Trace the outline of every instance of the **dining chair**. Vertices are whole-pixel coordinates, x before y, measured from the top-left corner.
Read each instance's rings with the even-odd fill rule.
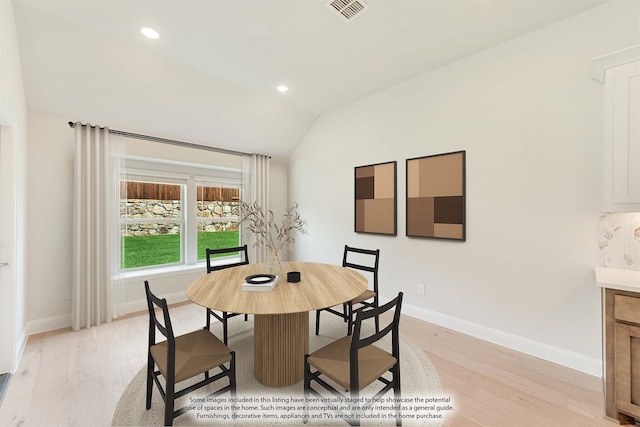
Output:
[[[312,395],[319,398],[326,397],[312,387],[312,383],[320,386],[334,397],[348,398],[352,405],[348,412],[338,411],[339,415],[351,425],[360,425],[360,414],[372,407],[366,405],[362,406],[359,397],[359,392],[377,380],[385,385],[371,398],[373,403],[389,391],[393,389],[394,397],[398,403],[401,397],[399,338],[399,324],[403,294],[401,291],[396,298],[382,306],[370,308],[363,307],[356,310],[353,334],[339,339],[305,356],[304,387],[305,404],[302,421],[306,424],[309,418],[308,403]],[[393,316],[381,330],[368,334],[363,333],[363,322],[373,317],[377,319],[383,314],[394,309]],[[379,341],[391,332],[391,352],[373,344]],[[402,425],[400,404],[395,407],[396,425]],[[384,377],[389,371],[392,379]],[[348,391],[347,395],[338,389]]]
[[[145,290],[150,319],[149,326],[147,375],[146,390],[146,409],[150,410],[154,381],[165,403],[164,425],[172,425],[174,419],[188,410],[188,405],[174,411],[175,400],[184,395],[223,378],[228,378],[228,385],[220,388],[206,397],[212,397],[220,395],[229,391],[232,398],[236,398],[236,383],[235,352],[231,350],[206,328],[175,337],[166,299],[160,299],[151,292],[148,281],[145,281]],[[202,374],[205,378],[187,387],[176,390],[176,384]],[[156,343],[156,329],[167,339]],[[165,386],[158,380],[161,375],[164,379]],[[212,371],[218,369],[218,373],[212,375]],[[156,313],[156,307],[161,310]]]
[[[342,267],[347,267],[366,272],[371,273],[373,277],[373,290],[367,289],[358,296],[343,304],[343,310],[341,312],[332,307],[316,310],[316,323],[315,334],[319,336],[320,318],[320,312],[325,311],[338,316],[348,323],[347,328],[347,335],[351,335],[353,323],[353,309],[354,305],[359,304],[363,307],[378,307],[379,303],[378,296],[378,274],[380,249],[373,250],[351,247],[345,244],[343,255]],[[376,332],[379,331],[379,321],[376,317],[375,323],[376,327]],[[363,256],[368,262],[362,261]]]
[[[206,254],[207,274],[215,271],[237,266],[249,264],[248,251],[246,243],[244,246],[218,249],[206,249]],[[242,313],[237,313],[222,311],[221,314],[216,313],[214,310],[207,308],[206,327],[209,331],[211,324],[211,316],[213,316],[221,322],[223,327],[223,341],[225,345],[228,345],[228,319],[236,316]],[[228,255],[239,254],[240,256],[240,261],[236,262],[218,263],[213,263],[212,260],[221,255]],[[248,321],[248,315],[244,313],[244,320]]]

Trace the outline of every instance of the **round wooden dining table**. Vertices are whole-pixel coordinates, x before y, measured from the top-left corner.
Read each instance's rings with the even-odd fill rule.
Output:
[[[319,309],[341,304],[361,294],[369,286],[365,276],[355,270],[335,265],[306,262],[286,262],[283,267],[284,272],[273,289],[269,291],[243,291],[242,286],[247,276],[266,272],[264,264],[249,264],[211,272],[195,280],[187,287],[187,297],[196,304],[215,310],[250,314],[254,314],[254,375],[259,382],[267,386],[280,387],[294,384],[304,378],[304,356],[309,350],[309,312]],[[300,271],[300,281],[296,283],[287,282],[288,271]]]

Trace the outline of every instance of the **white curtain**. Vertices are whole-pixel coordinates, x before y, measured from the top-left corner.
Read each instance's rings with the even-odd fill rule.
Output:
[[[123,146],[122,137],[117,135],[110,135],[108,129],[75,123],[75,152],[73,230],[72,326],[73,330],[95,326],[109,322],[116,316],[113,278],[117,275],[119,259],[119,181]]]
[[[265,213],[270,209],[269,202],[269,156],[257,154],[243,155],[243,185],[242,200],[247,203],[252,204],[255,202],[262,207]],[[266,248],[262,247],[255,247],[252,242],[248,242],[248,252],[250,263],[261,263],[267,261]],[[243,226],[243,236],[249,236],[247,229]]]

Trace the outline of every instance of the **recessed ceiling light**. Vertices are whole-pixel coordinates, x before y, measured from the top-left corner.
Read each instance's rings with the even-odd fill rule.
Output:
[[[287,92],[289,88],[285,85],[278,85],[276,89],[280,92],[285,93],[283,92]]]
[[[145,27],[144,27],[139,30],[143,33],[142,34],[149,38],[153,39],[157,39],[160,37],[159,33],[155,30],[151,28]]]

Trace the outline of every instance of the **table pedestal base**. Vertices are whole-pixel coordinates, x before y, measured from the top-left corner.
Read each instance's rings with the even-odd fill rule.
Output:
[[[304,356],[309,350],[309,312],[304,312],[288,314],[254,315],[254,373],[257,380],[264,385],[274,387],[281,387],[290,385],[302,380],[304,376]]]

